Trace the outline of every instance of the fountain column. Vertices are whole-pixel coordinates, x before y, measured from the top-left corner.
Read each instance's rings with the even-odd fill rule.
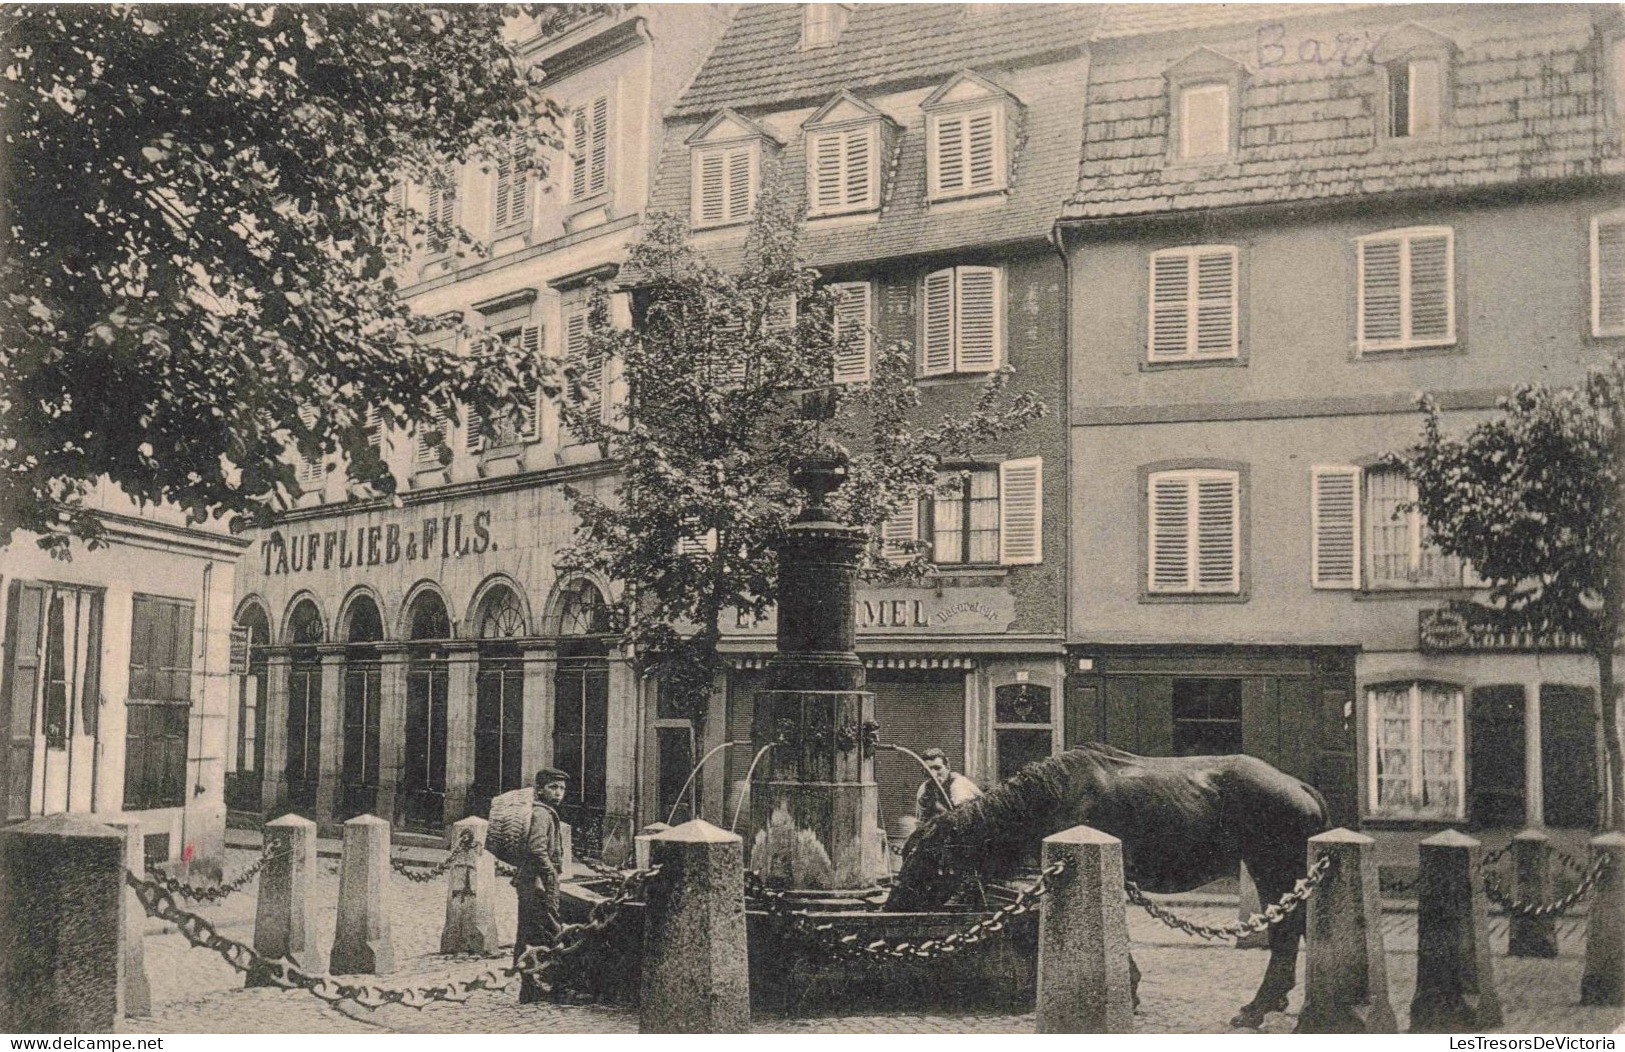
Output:
[[[753,739],[757,748],[772,744],[750,788],[754,830],[749,863],[771,885],[810,889],[852,889],[871,887],[884,872],[885,861],[877,827],[877,791],[873,771],[873,695],[864,691],[864,669],[855,651],[854,604],[859,563],[866,541],[866,531],[834,521],[824,502],[846,479],[848,455],[838,444],[826,442],[792,467],[792,482],[808,496],[806,507],[788,528],[779,546],[777,653],[769,664],[767,689],[756,694]]]

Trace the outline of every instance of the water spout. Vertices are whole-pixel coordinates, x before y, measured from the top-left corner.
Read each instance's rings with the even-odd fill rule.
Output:
[[[768,743],[760,748],[755,755],[750,765],[730,827],[730,832],[735,832],[750,790],[751,780],[758,762],[764,755],[774,747],[776,743]]]
[[[895,744],[878,743],[875,748],[901,752],[913,758],[922,768],[925,772],[927,781],[936,788],[943,801],[945,807],[951,809],[953,805],[946,790],[936,778],[924,761],[919,755],[906,747]]]
[[[678,809],[682,806],[683,800],[698,773],[709,759],[718,752],[732,746],[750,744],[749,740],[737,740],[722,743],[709,750],[691,770],[682,788],[675,798],[674,805],[666,821],[667,826],[671,825],[676,816]],[[697,801],[691,801],[691,808],[694,817],[699,817]]]

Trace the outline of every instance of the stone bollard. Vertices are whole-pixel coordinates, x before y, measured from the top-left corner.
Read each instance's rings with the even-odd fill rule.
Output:
[[[751,1029],[744,892],[744,855],[742,838],[699,820],[694,820],[649,838],[650,855],[661,871],[644,886],[646,904],[642,950],[639,1032],[643,1033],[745,1033]]]
[[[497,950],[498,942],[494,920],[495,882],[494,856],[484,850],[488,826],[487,819],[472,816],[453,823],[448,832],[448,850],[456,850],[466,833],[472,837],[473,846],[454,860],[447,871],[448,885],[445,920],[440,942],[440,953],[488,953]]]
[[[151,993],[144,963],[144,932],[146,913],[134,888],[125,885],[126,903],[124,987],[123,1011],[126,1017],[146,1017],[151,1015]],[[139,876],[145,873],[144,840],[140,820],[131,817],[119,816],[108,819],[105,824],[121,832],[125,838],[125,852],[124,863],[127,870]]]
[[[1048,880],[1049,893],[1041,900],[1037,978],[1036,1016],[1038,1033],[1129,1033],[1134,1029],[1128,941],[1123,896],[1124,877],[1121,840],[1082,824],[1043,839],[1042,865],[1064,860],[1067,868]]]
[[[1418,950],[1416,991],[1411,1005],[1410,1032],[1433,1033],[1486,1030],[1502,1023],[1502,1014],[1496,991],[1487,922],[1487,900],[1479,878],[1480,842],[1457,831],[1451,829],[1421,841],[1418,881]]]
[[[314,946],[313,890],[317,866],[317,824],[293,813],[266,823],[263,828],[264,843],[271,853],[259,876],[253,948],[260,956],[273,961],[286,958],[302,971],[320,972]],[[262,968],[250,968],[245,985],[249,987],[276,985]]]
[[[126,924],[125,835],[105,825],[77,815],[55,815],[0,829],[0,1033],[112,1033],[123,1010],[124,937]]]
[[[1510,853],[1514,863],[1514,878],[1510,897],[1519,902],[1541,903],[1553,900],[1553,890],[1549,866],[1550,850],[1549,837],[1544,830],[1532,828],[1517,833],[1510,844]],[[1558,955],[1556,915],[1535,917],[1512,912],[1509,921],[1508,955],[1518,957],[1554,958]]]
[[[389,879],[390,824],[383,819],[370,815],[362,815],[344,822],[338,909],[329,970],[331,974],[386,974],[394,969],[394,960],[389,918],[382,899]]]
[[[1238,882],[1238,922],[1243,922],[1262,911],[1262,907],[1255,884],[1244,862],[1239,865]],[[1270,937],[1269,928],[1239,937],[1235,944],[1235,949],[1268,949]]]
[[[1381,923],[1381,904],[1374,841],[1369,837],[1341,828],[1309,838],[1309,861],[1312,867],[1322,856],[1331,856],[1331,868],[1308,901],[1305,996],[1295,1033],[1396,1033],[1397,1023],[1389,1001]]]
[[[1593,864],[1599,855],[1608,858],[1608,864],[1597,880],[1590,894],[1586,940],[1585,969],[1581,989],[1581,1005],[1625,1005],[1625,833],[1611,832],[1591,838]]]
[[[650,840],[655,836],[665,832],[672,828],[667,823],[657,821],[646,826],[634,838],[634,863],[637,870],[645,870],[650,868],[651,862]]]

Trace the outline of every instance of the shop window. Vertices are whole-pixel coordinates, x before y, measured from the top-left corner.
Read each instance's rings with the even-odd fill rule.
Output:
[[[286,724],[287,746],[285,773],[289,806],[308,815],[315,805],[320,772],[322,668],[315,646],[325,639],[324,623],[314,601],[300,600],[289,617],[291,653]]]
[[[1367,690],[1368,732],[1369,812],[1376,817],[1455,820],[1464,818],[1464,757],[1463,690],[1450,684],[1418,681],[1373,686]]]
[[[1014,776],[1023,766],[1046,759],[1052,754],[1054,738],[1050,688],[1028,683],[1018,683],[998,687],[995,691],[994,730],[998,777],[1001,782]]]
[[[1205,679],[1174,679],[1172,686],[1172,751],[1176,756],[1238,754],[1244,752],[1242,726],[1242,681],[1238,679]]]

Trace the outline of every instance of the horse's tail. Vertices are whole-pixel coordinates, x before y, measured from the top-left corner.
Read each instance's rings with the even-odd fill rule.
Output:
[[[1316,826],[1316,832],[1326,832],[1330,827],[1330,809],[1322,793],[1312,784],[1300,779],[1299,783],[1316,804],[1319,812],[1319,819]]]

